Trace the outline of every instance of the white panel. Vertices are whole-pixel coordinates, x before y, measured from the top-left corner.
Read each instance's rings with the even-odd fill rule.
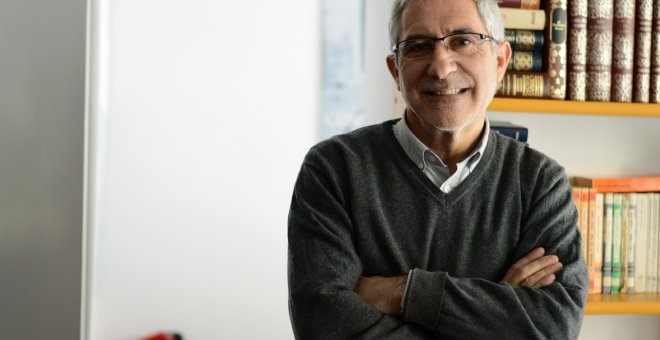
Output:
[[[318,1],[300,0],[275,1],[147,0],[96,0],[92,26],[96,39],[92,53],[91,129],[90,232],[89,312],[88,333],[91,339],[135,339],[158,330],[179,330],[187,339],[292,338],[288,316],[286,278],[286,222],[293,185],[304,154],[316,140],[319,103],[320,63],[319,27],[320,7]]]

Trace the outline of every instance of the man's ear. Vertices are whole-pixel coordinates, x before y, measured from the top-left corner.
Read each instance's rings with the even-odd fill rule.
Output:
[[[389,70],[396,84],[398,90],[401,91],[399,80],[399,71],[396,64],[395,56],[392,54],[387,56],[386,61]]]
[[[511,57],[512,53],[510,45],[508,41],[505,41],[497,44],[497,83],[501,82],[505,73],[507,69],[508,64]]]

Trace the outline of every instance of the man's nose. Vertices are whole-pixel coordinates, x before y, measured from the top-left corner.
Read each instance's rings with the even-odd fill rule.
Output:
[[[431,56],[430,64],[427,70],[427,74],[432,77],[442,79],[446,78],[449,74],[455,71],[457,67],[456,63],[456,59],[454,53],[447,49],[443,41],[438,41]]]

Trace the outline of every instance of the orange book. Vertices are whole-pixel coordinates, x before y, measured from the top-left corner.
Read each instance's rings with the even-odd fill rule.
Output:
[[[574,177],[570,179],[572,186],[579,186],[592,188],[598,192],[660,192],[660,177],[639,177],[617,178],[596,178]]]

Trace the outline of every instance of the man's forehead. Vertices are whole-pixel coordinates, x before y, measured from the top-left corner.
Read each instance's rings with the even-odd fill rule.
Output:
[[[469,31],[483,31],[484,26],[475,1],[465,0],[410,0],[402,13],[402,33],[406,32],[415,34],[436,33],[439,31],[445,34]]]

